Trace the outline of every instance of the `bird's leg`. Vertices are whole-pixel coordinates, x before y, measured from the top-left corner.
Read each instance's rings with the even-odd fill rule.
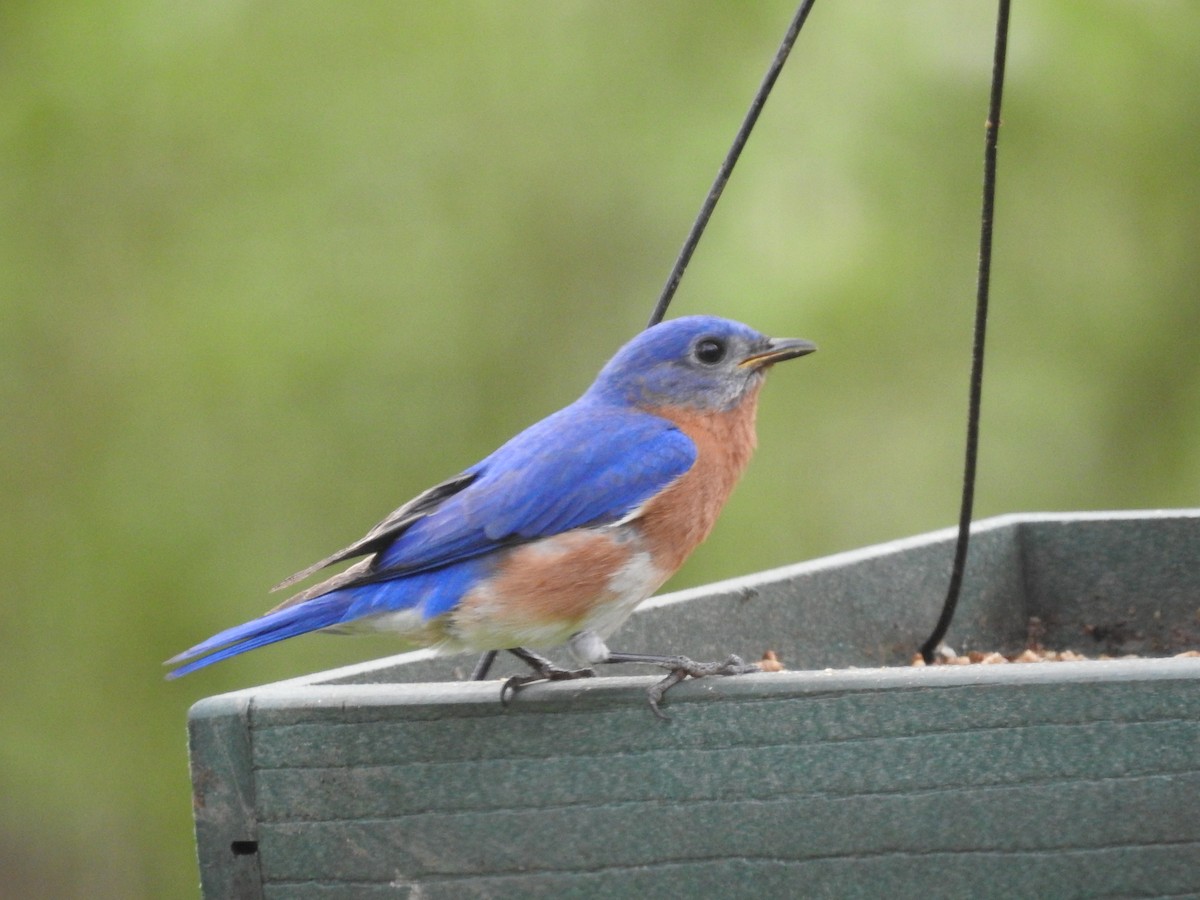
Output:
[[[595,671],[589,667],[574,670],[564,669],[555,665],[548,659],[525,648],[518,647],[507,650],[534,670],[534,674],[521,676],[513,676],[506,680],[501,691],[501,701],[505,706],[519,689],[529,684],[541,681],[569,680],[595,676]]]
[[[573,654],[578,658],[594,664],[614,664],[629,663],[653,665],[670,670],[669,674],[650,688],[648,692],[649,703],[654,714],[660,719],[669,720],[659,705],[669,689],[688,678],[745,674],[762,671],[758,665],[745,663],[739,656],[731,655],[721,662],[697,662],[685,656],[666,656],[616,652],[610,651],[598,635],[591,632],[581,632],[571,638],[569,646]]]
[[[498,653],[496,650],[489,650],[482,654],[476,664],[468,680],[475,681],[485,680]]]

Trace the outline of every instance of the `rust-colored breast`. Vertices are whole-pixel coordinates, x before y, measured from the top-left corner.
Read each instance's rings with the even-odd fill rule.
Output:
[[[565,642],[572,634],[590,627],[610,634],[631,611],[665,580],[641,547],[643,539],[629,526],[622,529],[580,529],[505,550],[493,576],[467,593],[453,614],[452,630],[467,646],[551,646]]]
[[[679,409],[656,409],[650,411],[673,422],[694,441],[697,449],[697,460],[691,469],[646,505],[638,523],[647,541],[656,564],[669,573],[676,571],[695,548],[708,536],[719,514],[748,463],[756,446],[755,419],[760,384],[752,388],[739,406],[719,414],[705,414]]]
[[[488,585],[493,596],[504,598],[509,614],[518,619],[539,620],[583,619],[593,606],[605,598],[613,575],[630,561],[635,548],[611,534],[602,534],[581,529],[513,549]]]

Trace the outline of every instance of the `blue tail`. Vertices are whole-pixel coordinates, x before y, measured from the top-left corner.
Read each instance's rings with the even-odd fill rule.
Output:
[[[221,632],[167,661],[166,665],[185,664],[167,674],[166,679],[174,679],[233,656],[292,637],[329,627],[345,620],[348,607],[354,602],[354,594],[344,591],[333,592],[265,615],[259,618]]]

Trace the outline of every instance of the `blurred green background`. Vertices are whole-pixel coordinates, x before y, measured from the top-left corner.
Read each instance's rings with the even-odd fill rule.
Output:
[[[641,326],[793,9],[791,2],[458,3],[9,2],[0,7],[0,410],[3,600],[0,604],[0,896],[191,897],[196,889],[185,744],[186,708],[199,697],[395,651],[387,640],[308,637],[254,653],[176,683],[163,683],[160,660],[271,605],[268,585],[358,536],[394,506],[578,395],[611,352]],[[974,287],[979,185],[995,6],[992,2],[818,3],[671,309],[734,316],[772,334],[813,338],[822,352],[774,374],[760,409],[760,453],[714,535],[671,585],[688,586],[948,525],[956,520]],[[1200,505],[1200,5],[1190,0],[1016,3],[1002,137],[991,329],[977,513]]]

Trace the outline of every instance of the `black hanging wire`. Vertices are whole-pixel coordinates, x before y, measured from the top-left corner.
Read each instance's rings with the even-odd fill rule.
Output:
[[[648,328],[661,322],[728,180],[806,19],[816,0],[802,0],[755,96],[686,239],[648,322]]]
[[[990,101],[985,133],[984,171],[976,307],[969,392],[967,435],[962,496],[955,553],[949,586],[939,619],[933,631],[919,649],[925,663],[932,663],[936,649],[942,642],[954,616],[961,591],[969,545],[975,484],[986,326],[990,277],[998,139],[1007,42],[1010,0],[999,0]]]
[[[661,322],[728,180],[749,137],[815,1],[802,0],[756,94],[684,243],[650,317],[647,328]],[[481,655],[470,676],[472,681],[485,680],[498,653],[493,650]]]

